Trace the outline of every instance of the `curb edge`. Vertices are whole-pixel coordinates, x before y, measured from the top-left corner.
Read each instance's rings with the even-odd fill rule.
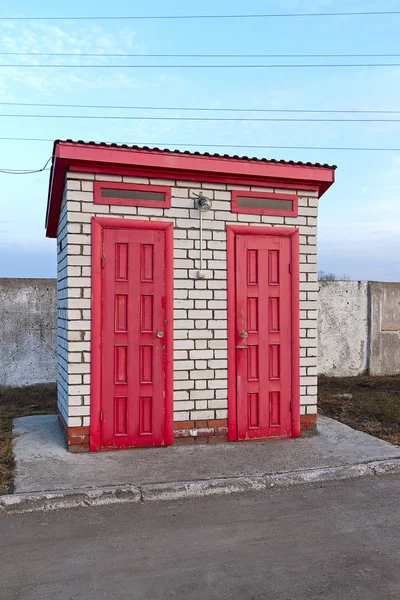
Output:
[[[176,482],[153,484],[144,484],[140,486],[126,485],[95,488],[73,489],[31,493],[20,493],[0,496],[0,514],[12,514],[55,510],[66,508],[86,507],[127,503],[139,503],[143,502],[192,498],[199,498],[212,495],[265,491],[276,486],[286,486],[346,479],[367,476],[375,476],[400,473],[400,458],[395,458],[341,466],[320,468],[258,476],[245,476],[226,478],[218,478],[206,480]]]

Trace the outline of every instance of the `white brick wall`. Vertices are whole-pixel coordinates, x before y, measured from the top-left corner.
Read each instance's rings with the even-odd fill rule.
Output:
[[[116,176],[98,175],[87,173],[68,173],[58,232],[58,285],[59,313],[58,317],[59,385],[58,399],[60,411],[70,427],[88,425],[90,413],[90,382],[91,278],[90,274],[91,254],[91,217],[95,215],[130,219],[174,221],[174,294],[175,298],[174,343],[175,347],[174,368],[174,421],[221,419],[227,418],[227,398],[226,223],[298,227],[300,231],[300,320],[301,414],[316,414],[317,368],[317,295],[316,230],[318,202],[314,192],[299,191],[299,214],[298,218],[236,214],[230,213],[232,189],[259,191],[272,191],[266,188]],[[172,186],[172,204],[170,209],[97,205],[93,201],[93,182],[95,178],[100,180],[133,182]],[[207,278],[203,280],[196,279],[196,273],[200,266],[199,255],[199,226],[198,211],[193,209],[194,195],[200,187],[214,201],[212,210],[204,214],[203,225],[204,239],[203,268],[207,270]],[[286,193],[291,191],[275,189]]]
[[[65,421],[68,421],[68,351],[68,340],[67,299],[68,291],[67,287],[68,283],[67,274],[67,239],[68,231],[71,226],[67,224],[67,203],[66,201],[67,191],[65,191],[63,197],[60,213],[57,236],[57,330],[58,366],[57,386],[58,406],[61,414]]]

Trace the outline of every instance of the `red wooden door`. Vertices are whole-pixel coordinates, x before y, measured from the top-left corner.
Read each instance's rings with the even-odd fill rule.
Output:
[[[144,229],[104,228],[103,233],[102,307],[101,404],[101,444],[102,448],[111,447],[158,446],[164,444],[165,420],[165,331],[166,317],[165,262],[165,231]]]
[[[254,235],[236,235],[236,358],[238,440],[248,439],[291,436],[291,291],[290,258],[290,239],[286,237]]]

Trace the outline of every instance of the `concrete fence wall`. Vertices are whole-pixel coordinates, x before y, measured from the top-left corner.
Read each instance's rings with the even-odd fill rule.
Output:
[[[319,346],[319,362],[318,373],[330,376],[351,376],[366,373],[373,375],[395,375],[400,373],[400,283],[344,281],[320,281],[318,334]]]
[[[14,386],[56,381],[56,279],[0,279],[0,385],[7,386]]]
[[[361,281],[322,281],[319,286],[318,341],[319,356],[318,367],[318,373],[330,376],[355,376],[368,371],[370,346],[369,339],[370,322],[369,317],[369,293],[370,283]]]
[[[331,376],[354,376],[367,372],[373,375],[392,375],[400,373],[400,283],[361,282],[355,281],[320,281],[318,330],[319,352],[319,374]],[[14,386],[45,382],[56,381],[56,279],[0,279],[0,385]]]

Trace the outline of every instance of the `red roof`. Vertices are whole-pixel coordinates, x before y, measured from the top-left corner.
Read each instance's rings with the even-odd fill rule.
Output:
[[[333,184],[335,167],[325,164],[267,159],[205,153],[112,144],[68,140],[64,141],[57,140],[54,144],[52,169],[50,174],[49,191],[46,221],[46,237],[56,237],[59,214],[67,171],[122,173],[134,175],[147,175],[162,178],[179,178],[185,180],[197,180],[235,184],[283,187],[288,186],[294,189],[317,189],[319,197]]]

